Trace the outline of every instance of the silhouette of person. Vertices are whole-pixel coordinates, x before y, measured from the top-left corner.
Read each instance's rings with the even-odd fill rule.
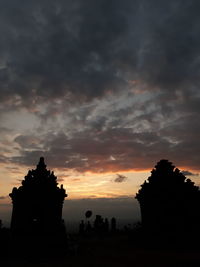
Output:
[[[114,232],[116,231],[116,218],[113,217],[111,220],[111,231]]]
[[[86,227],[86,231],[89,235],[91,233],[92,229],[92,227],[89,221],[88,220]]]
[[[85,230],[85,225],[83,220],[81,220],[81,223],[79,225],[79,234],[84,234]]]
[[[104,229],[105,233],[108,233],[109,231],[109,223],[108,218],[105,218],[104,225]]]
[[[101,216],[102,215],[96,215],[95,221],[94,222],[94,226],[95,232],[99,234],[100,233],[102,232],[103,228],[103,220]]]

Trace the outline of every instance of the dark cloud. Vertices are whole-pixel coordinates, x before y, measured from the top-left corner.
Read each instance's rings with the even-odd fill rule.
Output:
[[[199,34],[200,20],[199,16],[200,4],[196,1],[184,1],[180,0],[166,1],[128,1],[122,2],[117,0],[113,1],[72,0],[46,1],[11,1],[0,2],[0,20],[1,24],[0,31],[2,38],[0,48],[1,63],[0,70],[1,100],[15,108],[22,105],[28,108],[36,103],[62,97],[68,102],[70,98],[77,101],[89,99],[101,96],[106,92],[118,90],[125,90],[128,86],[127,81],[136,79],[148,84],[150,88],[171,89],[171,93],[178,89],[188,92],[191,82],[195,87],[199,86],[199,49],[200,41]]]
[[[198,176],[199,174],[200,173],[195,173],[185,170],[182,171],[183,175],[188,176]]]
[[[129,4],[124,6],[119,4],[119,1],[101,1],[96,3],[88,1],[75,1],[74,5],[71,1],[52,1],[46,2],[30,1],[28,5],[25,1],[21,4],[10,1],[13,5],[0,3],[1,11],[1,33],[4,37],[1,44],[2,64],[0,75],[2,100],[12,98],[12,103],[16,106],[21,104],[26,105],[26,102],[34,104],[35,100],[58,98],[65,95],[66,101],[70,95],[78,95],[84,99],[102,95],[105,90],[112,90],[121,86],[125,85],[124,79],[119,77],[113,60],[116,55],[117,41],[123,36],[126,31],[127,26],[126,19]]]
[[[146,1],[93,0],[23,1],[16,2],[11,0],[5,3],[0,0],[0,31],[2,38],[0,46],[0,78],[2,109],[4,114],[10,109],[15,111],[20,106],[36,114],[42,121],[40,128],[24,132],[19,130],[12,140],[18,145],[18,156],[0,155],[0,162],[12,162],[32,166],[43,154],[51,166],[56,167],[74,169],[82,172],[90,170],[98,172],[150,168],[161,158],[168,158],[179,166],[191,169],[199,169],[200,164],[199,135],[200,137],[199,116],[200,99],[199,88],[199,72],[200,60],[199,56],[200,38],[199,34],[200,24],[200,3],[196,1],[175,0],[165,1]],[[34,106],[41,105],[41,109]]]
[[[39,144],[41,141],[38,137],[29,135],[30,136],[26,135],[21,135],[17,136],[14,140],[14,142],[18,143],[21,146],[25,148],[33,149],[37,149],[39,146]]]
[[[1,155],[0,156],[0,163],[9,163],[9,158],[7,156]]]
[[[119,183],[121,183],[127,180],[127,177],[123,175],[119,174],[116,174],[117,177],[114,179],[114,182]]]
[[[7,199],[9,197],[7,196],[0,196],[0,200]]]
[[[74,169],[80,172],[92,171],[95,172],[107,172],[111,171],[116,172],[132,170],[139,170],[152,168],[159,159],[163,158],[167,158],[179,167],[194,169],[198,169],[200,165],[200,153],[197,145],[198,139],[188,141],[187,138],[182,140],[180,136],[165,134],[160,135],[160,132],[147,132],[135,133],[133,129],[127,128],[116,128],[98,132],[86,131],[77,133],[72,137],[68,137],[65,133],[51,134],[47,135],[44,143],[40,142],[41,150],[31,150],[22,145],[20,151],[20,155],[10,158],[10,161],[16,163],[31,166],[37,163],[39,157],[43,156],[46,158],[48,165],[55,168]],[[175,140],[179,138],[179,142]]]

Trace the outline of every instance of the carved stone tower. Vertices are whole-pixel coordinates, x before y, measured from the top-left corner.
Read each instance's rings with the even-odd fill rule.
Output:
[[[36,233],[40,234],[51,233],[57,233],[62,227],[62,209],[64,200],[66,196],[65,190],[62,184],[60,188],[58,187],[57,178],[54,173],[47,170],[44,162],[44,158],[41,157],[36,169],[29,171],[27,175],[22,182],[22,186],[18,188],[14,187],[10,196],[13,203],[13,207],[11,223],[11,230],[15,233],[21,234]]]
[[[177,231],[188,232],[192,229],[197,229],[200,222],[200,215],[199,211],[200,203],[200,193],[199,189],[190,179],[186,179],[183,173],[180,172],[179,169],[172,165],[172,163],[167,160],[160,160],[151,172],[151,176],[141,185],[141,188],[136,195],[136,198],[139,202],[141,210],[142,223],[145,228],[150,230],[167,231]]]

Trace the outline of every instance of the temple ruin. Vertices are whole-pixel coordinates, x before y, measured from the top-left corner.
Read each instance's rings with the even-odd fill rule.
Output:
[[[43,156],[41,157],[37,166],[36,170],[30,170],[22,181],[22,185],[18,188],[14,187],[10,196],[12,200],[13,206],[12,216],[11,223],[11,228],[12,232],[22,234],[36,233],[40,234],[51,233],[56,233],[61,230],[63,224],[62,215],[62,209],[64,200],[67,195],[62,184],[60,188],[58,187],[57,178],[54,173],[46,169],[46,167]]]
[[[136,198],[139,202],[141,210],[142,223],[143,227],[151,231],[168,231],[170,232],[175,231],[188,232],[197,230],[199,228],[200,218],[200,214],[199,210],[200,204],[200,193],[199,189],[191,180],[186,178],[182,172],[167,160],[160,160],[151,172],[151,176],[141,185],[141,189],[137,192]]]

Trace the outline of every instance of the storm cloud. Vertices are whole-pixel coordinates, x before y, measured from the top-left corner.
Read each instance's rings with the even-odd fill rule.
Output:
[[[114,181],[114,182],[121,183],[127,180],[127,177],[123,175],[119,174],[117,174],[117,176]]]
[[[0,79],[1,125],[5,125],[2,135],[2,154],[0,158],[2,163],[12,163],[31,166],[42,155],[47,157],[50,166],[65,169],[74,169],[81,172],[91,171],[98,172],[150,169],[160,158],[168,158],[184,168],[198,170],[200,165],[200,135],[199,116],[200,98],[199,89],[200,59],[199,55],[200,39],[199,33],[200,27],[200,3],[196,1],[175,0],[171,1],[103,0],[97,1],[88,0],[46,1],[0,1],[0,31],[1,35],[0,50]]]
[[[107,91],[124,90],[129,85],[127,80],[139,80],[151,87],[172,90],[184,89],[187,94],[189,89],[195,90],[199,83],[199,47],[200,43],[199,32],[200,19],[199,14],[200,4],[196,1],[145,1],[108,1],[104,0],[96,1],[89,0],[83,1],[61,1],[11,1],[0,1],[1,33],[1,67],[0,76],[2,101],[10,100],[13,105],[19,105],[34,104],[34,101],[63,97],[68,101],[74,97],[84,100],[101,96]],[[193,88],[188,87],[192,82]]]

